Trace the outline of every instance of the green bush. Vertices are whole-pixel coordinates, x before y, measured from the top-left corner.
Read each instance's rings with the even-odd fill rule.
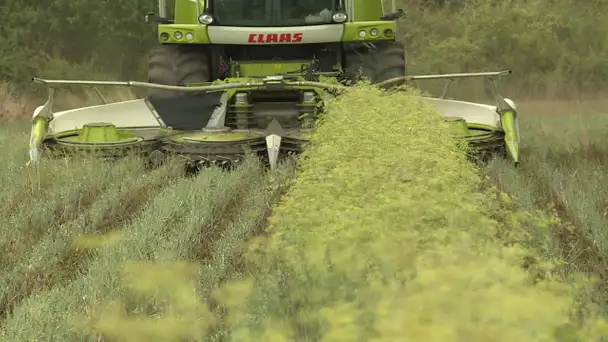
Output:
[[[141,60],[155,41],[154,26],[144,24],[144,14],[149,11],[156,11],[156,0],[126,1],[99,1],[95,0],[75,1],[64,0],[48,1],[32,1],[17,0],[0,3],[0,19],[3,23],[0,29],[0,44],[4,53],[0,57],[0,79],[13,81],[22,85],[27,84],[32,76],[70,78],[94,77],[100,74],[107,74],[114,78],[135,78],[140,68]]]
[[[410,73],[477,71],[495,69],[513,69],[515,75],[511,78],[510,91],[520,90],[517,96],[523,96],[530,92],[535,96],[562,95],[569,91],[583,92],[603,90],[608,79],[608,24],[608,3],[600,1],[588,1],[584,4],[570,0],[518,0],[506,1],[484,0],[458,1],[458,6],[421,6],[420,2],[400,2],[400,7],[405,8],[408,15],[400,23],[403,40],[407,47]]]

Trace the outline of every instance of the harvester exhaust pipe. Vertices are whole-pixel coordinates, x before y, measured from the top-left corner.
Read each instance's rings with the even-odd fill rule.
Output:
[[[158,12],[160,17],[165,18],[166,18],[166,8],[167,8],[166,4],[166,0],[158,0]]]

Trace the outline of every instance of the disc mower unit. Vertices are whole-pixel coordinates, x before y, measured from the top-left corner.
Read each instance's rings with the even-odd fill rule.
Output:
[[[404,14],[393,5],[389,13],[384,12],[382,0],[247,0],[176,0],[170,20],[167,15],[165,0],[159,0],[159,14],[148,13],[146,20],[157,24],[159,44],[150,54],[147,82],[126,81],[120,82],[33,79],[49,87],[48,101],[34,111],[29,158],[35,163],[43,150],[54,150],[65,153],[95,152],[107,157],[118,157],[133,152],[144,154],[180,155],[197,165],[232,165],[241,161],[247,151],[259,155],[273,168],[283,156],[300,153],[309,139],[327,96],[338,96],[340,91],[364,78],[381,87],[388,88],[413,80],[472,77],[499,77],[509,72],[438,75],[406,76],[405,48],[396,39],[396,20]],[[454,132],[482,152],[504,151],[516,163],[519,159],[517,120],[515,104],[496,93],[496,106],[447,100],[443,98],[428,98],[458,129]],[[70,85],[92,86],[120,86],[146,88],[148,92],[145,98],[53,113],[54,89]]]
[[[49,85],[49,101],[35,110],[30,145],[30,157],[33,162],[39,160],[41,150],[53,150],[63,153],[95,152],[107,157],[121,157],[132,150],[143,154],[158,153],[185,156],[191,163],[202,166],[215,164],[229,166],[240,162],[248,151],[263,157],[273,168],[283,156],[301,152],[313,129],[315,121],[323,105],[322,98],[344,88],[344,86],[297,80],[280,76],[271,76],[257,81],[213,84],[204,86],[172,86],[135,82],[76,81],[33,79],[38,83]],[[52,113],[54,88],[76,84],[91,86],[107,85],[140,87],[197,93],[189,96],[163,97],[148,97],[140,99],[88,107]]]

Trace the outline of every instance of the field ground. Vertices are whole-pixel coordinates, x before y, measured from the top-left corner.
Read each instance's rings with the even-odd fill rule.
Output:
[[[61,160],[47,162],[38,169],[23,170],[25,135],[19,132],[3,134],[1,148],[10,152],[2,168],[1,214],[3,218],[2,254],[0,268],[3,273],[0,297],[2,340],[35,340],[52,336],[63,339],[71,336],[75,322],[65,318],[91,320],[95,317],[75,317],[63,314],[75,308],[95,311],[91,305],[120,297],[122,286],[115,275],[120,274],[124,262],[142,260],[158,262],[187,259],[206,265],[198,278],[202,293],[239,272],[237,257],[244,241],[263,227],[264,220],[281,190],[287,173],[274,173],[265,177],[253,159],[237,172],[227,175],[219,170],[208,170],[196,177],[185,176],[180,163],[171,163],[149,172],[143,163],[135,158],[108,165],[92,160],[82,159],[67,163]],[[108,255],[100,252],[112,247],[112,241],[122,241],[119,248]],[[33,317],[40,323],[31,327]]]
[[[518,202],[531,210],[542,210],[555,213],[563,221],[554,226],[552,231],[535,233],[545,237],[550,251],[561,254],[570,268],[587,272],[600,278],[597,300],[602,302],[603,309],[608,311],[607,301],[608,289],[608,233],[606,229],[608,222],[608,149],[605,140],[608,129],[608,101],[597,101],[580,102],[560,101],[529,101],[520,105],[520,127],[522,139],[522,161],[519,169],[499,160],[488,167],[488,173],[502,189],[516,198]]]
[[[73,322],[58,314],[78,307],[94,313],[95,308],[87,306],[125,294],[114,274],[119,273],[122,261],[148,259],[160,262],[186,258],[203,263],[206,269],[198,275],[198,286],[206,296],[206,290],[243,272],[238,257],[243,242],[251,235],[260,232],[272,204],[278,200],[293,169],[289,164],[276,173],[261,175],[256,161],[250,161],[238,172],[226,176],[216,170],[209,170],[194,178],[185,176],[180,168],[170,164],[151,172],[136,158],[110,166],[86,159],[71,163],[59,160],[44,163],[39,169],[24,169],[27,156],[27,125],[19,123],[1,127],[0,148],[5,154],[0,168],[0,212],[3,235],[0,239],[0,269],[4,275],[0,281],[0,337],[4,340],[30,340],[55,336],[76,336]],[[608,101],[583,102],[529,101],[520,104],[520,126],[522,137],[522,163],[518,169],[498,160],[487,167],[489,178],[528,209],[556,212],[562,220],[549,231],[533,232],[545,240],[547,253],[560,253],[570,265],[563,270],[577,269],[600,277],[595,298],[608,313],[608,233],[605,229],[608,218],[608,148],[604,144],[608,126]],[[124,241],[116,252],[108,256],[98,251],[108,247],[93,237],[105,233]],[[11,101],[2,101],[2,114],[13,118],[30,106],[11,96]],[[154,308],[133,305],[132,311],[144,310],[152,313]],[[70,317],[87,323],[96,318],[92,317]],[[92,243],[96,248],[83,248]],[[39,322],[32,327],[32,318]]]

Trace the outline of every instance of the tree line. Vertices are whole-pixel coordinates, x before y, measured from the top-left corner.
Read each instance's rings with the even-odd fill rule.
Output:
[[[531,92],[597,91],[606,87],[608,77],[608,1],[598,0],[397,0],[398,7],[405,9],[405,15],[399,22],[399,39],[406,44],[409,73],[453,72],[510,68],[514,70],[518,88]],[[71,78],[141,79],[145,77],[147,54],[156,41],[154,25],[144,23],[145,13],[157,11],[157,0],[4,0],[0,5],[0,47],[0,80],[7,80],[16,84],[27,84],[32,76]]]

